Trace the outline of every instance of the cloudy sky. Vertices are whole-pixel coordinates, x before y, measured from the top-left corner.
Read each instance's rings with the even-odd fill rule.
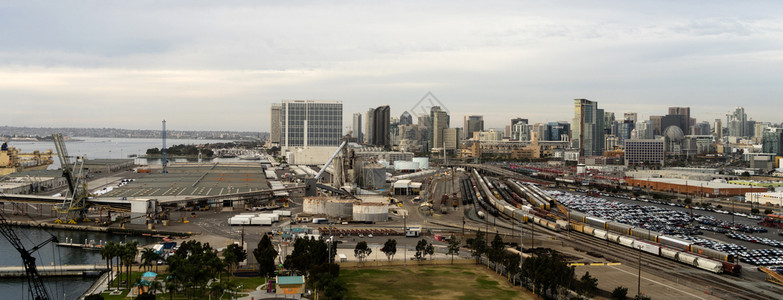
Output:
[[[164,118],[172,130],[269,130],[269,104],[285,99],[316,99],[343,100],[346,126],[353,113],[389,103],[395,116],[411,108],[428,92],[432,92],[452,113],[452,126],[460,126],[465,114],[484,114],[487,127],[503,127],[511,117],[525,117],[534,122],[571,120],[574,97],[598,101],[601,108],[619,115],[634,110],[644,119],[651,115],[665,114],[668,106],[690,106],[694,118],[710,121],[741,105],[754,120],[780,122],[783,90],[783,1],[541,1],[409,1],[347,1],[0,1],[0,98],[4,104],[1,125],[41,127],[110,127],[134,129],[155,129]]]

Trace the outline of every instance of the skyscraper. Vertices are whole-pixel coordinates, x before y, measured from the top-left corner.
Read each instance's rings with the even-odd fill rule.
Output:
[[[443,110],[438,106],[435,106],[431,108],[430,116],[433,124],[431,127],[432,129],[431,133],[432,139],[431,138],[432,144],[429,146],[433,148],[438,148],[443,147],[443,129],[449,128],[449,116],[447,112]]]
[[[603,110],[598,108],[597,102],[592,101],[585,99],[574,99],[574,104],[575,114],[572,123],[572,144],[574,148],[579,149],[580,155],[589,156],[603,155],[604,133],[604,121]]]
[[[280,145],[281,129],[281,113],[282,105],[279,103],[273,103],[271,106],[271,115],[270,138],[270,142],[276,144]]]
[[[412,115],[406,111],[401,114],[399,122],[399,125],[412,125],[413,123]]]
[[[713,129],[713,134],[718,140],[722,139],[723,135],[723,131],[722,120],[720,119],[715,119]]]
[[[372,144],[373,133],[374,115],[374,108],[370,108],[367,112],[365,118],[365,123],[364,142],[366,144]]]
[[[690,114],[690,107],[669,107],[669,115],[682,116],[679,117],[680,121],[680,129],[687,135],[691,133],[691,126],[692,126]],[[662,126],[662,128],[664,131],[667,126]]]
[[[281,107],[281,141],[283,148],[305,146],[335,146],[339,145],[342,135],[342,124],[343,114],[341,101],[288,100],[283,100]]]
[[[390,139],[390,107],[387,105],[376,107],[373,112],[374,116],[373,119],[372,132],[373,136],[372,139],[371,144],[388,148],[391,146]]]
[[[637,113],[633,112],[628,112],[624,113],[624,120],[630,120],[634,123],[637,123],[638,121],[637,117]]]
[[[473,132],[484,131],[484,125],[483,116],[477,115],[473,115],[471,116],[464,116],[464,122],[463,129],[464,135],[463,139],[468,139],[473,137]]]
[[[543,138],[543,140],[555,141],[559,141],[564,140],[564,136],[570,136],[570,127],[571,127],[569,123],[564,121],[559,122],[551,122],[547,123],[546,133],[546,137]]]
[[[746,128],[745,128],[747,120],[747,116],[745,112],[743,107],[736,107],[734,112],[728,117],[729,119],[727,124],[729,132],[727,136],[740,137],[747,136],[746,133]]]
[[[355,138],[356,138],[359,143],[363,142],[364,139],[362,127],[362,114],[360,113],[354,113],[353,116],[353,120],[351,136]]]

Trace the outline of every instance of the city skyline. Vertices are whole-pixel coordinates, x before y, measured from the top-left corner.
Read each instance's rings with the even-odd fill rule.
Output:
[[[534,3],[496,2],[485,4],[443,2],[349,3],[263,3],[236,1],[228,3],[154,2],[108,3],[87,1],[52,3],[23,2],[4,4],[0,52],[0,95],[9,105],[2,125],[37,127],[108,127],[155,130],[163,118],[178,130],[223,130],[270,131],[270,104],[289,99],[340,100],[344,102],[343,124],[350,126],[353,113],[363,113],[369,108],[390,103],[392,116],[400,116],[430,91],[439,98],[455,121],[467,115],[483,115],[486,128],[502,128],[514,116],[529,119],[531,124],[571,120],[572,99],[583,98],[599,102],[608,113],[636,112],[641,121],[652,115],[664,115],[668,107],[691,107],[691,117],[711,123],[742,105],[749,119],[778,123],[782,121],[770,107],[780,93],[782,22],[778,18],[783,4],[770,1],[748,6],[741,3],[676,3],[607,1],[588,3]]]

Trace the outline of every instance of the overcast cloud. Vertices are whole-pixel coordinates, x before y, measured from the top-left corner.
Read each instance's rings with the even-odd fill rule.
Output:
[[[396,117],[432,91],[452,112],[452,126],[460,126],[464,114],[484,114],[487,127],[503,127],[511,117],[528,117],[533,123],[572,119],[574,97],[598,101],[601,108],[621,116],[624,111],[637,111],[642,119],[666,113],[668,106],[688,106],[699,121],[718,119],[736,106],[743,106],[753,120],[781,122],[779,97],[783,80],[783,4],[775,1],[742,2],[728,1],[586,1],[432,2],[208,1],[18,1],[0,3],[0,97],[5,104],[2,125],[42,127],[58,126],[156,129],[164,117],[173,130],[269,130],[269,105],[284,99],[335,99],[344,101],[345,125],[350,125],[351,114],[389,103]]]

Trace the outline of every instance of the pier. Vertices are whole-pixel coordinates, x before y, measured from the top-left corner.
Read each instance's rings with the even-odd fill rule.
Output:
[[[108,270],[105,265],[72,265],[50,266],[37,266],[38,273],[44,277],[71,276],[98,276],[102,273]],[[0,278],[25,278],[27,275],[24,266],[5,266],[0,268]]]

